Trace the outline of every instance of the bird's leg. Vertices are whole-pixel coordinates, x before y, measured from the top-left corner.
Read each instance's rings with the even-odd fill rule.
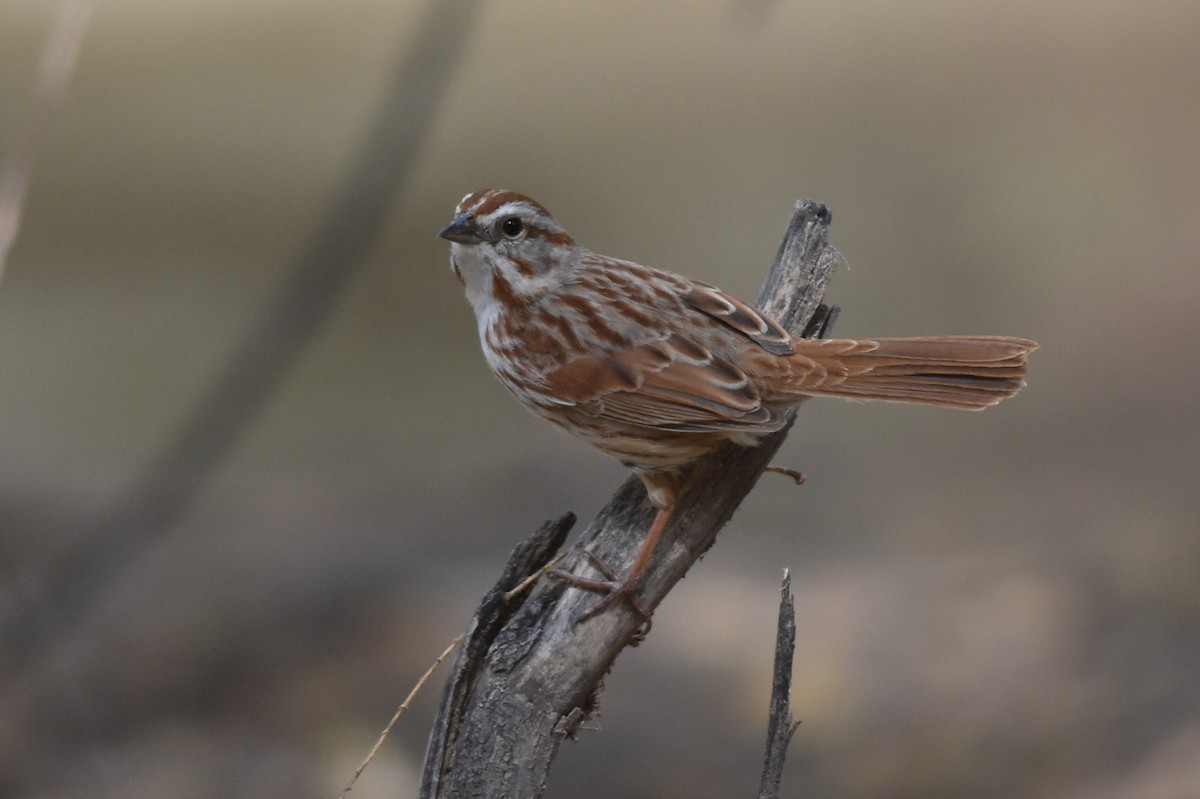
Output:
[[[589,560],[608,579],[602,580],[589,579],[557,569],[549,573],[554,577],[579,588],[604,594],[598,602],[577,618],[576,623],[582,622],[594,617],[622,598],[626,599],[645,621],[650,621],[651,612],[638,592],[641,580],[650,561],[656,544],[671,515],[672,508],[665,508],[658,511],[634,563],[623,579],[600,557],[589,551],[585,552]]]
[[[622,598],[626,599],[646,622],[650,622],[651,612],[638,592],[645,572],[652,558],[656,545],[673,513],[677,492],[673,484],[650,479],[643,475],[653,502],[658,509],[648,532],[628,573],[622,578],[600,557],[589,551],[585,552],[589,560],[607,579],[599,580],[585,578],[557,569],[550,572],[552,576],[576,587],[605,594],[597,603],[582,614],[575,622],[579,623],[594,617]]]

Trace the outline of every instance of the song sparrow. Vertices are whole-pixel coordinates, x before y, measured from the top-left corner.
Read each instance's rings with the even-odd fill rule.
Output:
[[[451,264],[475,312],[483,351],[494,374],[528,409],[624,463],[640,477],[657,514],[630,571],[622,579],[597,561],[606,581],[559,574],[570,583],[608,595],[585,618],[624,595],[645,617],[649,615],[636,590],[675,505],[680,471],[728,439],[745,446],[785,425],[785,409],[812,395],[909,402],[978,411],[1014,394],[1023,386],[1027,355],[1038,345],[1021,338],[974,336],[873,339],[796,339],[762,313],[713,286],[669,272],[598,254],[576,243],[540,203],[513,191],[487,190],[466,195],[440,236],[451,241]]]

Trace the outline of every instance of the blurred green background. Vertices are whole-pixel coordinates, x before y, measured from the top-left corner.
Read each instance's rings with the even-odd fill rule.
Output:
[[[808,404],[779,460],[808,474],[806,486],[765,478],[704,560],[658,610],[651,639],[616,662],[596,727],[562,749],[547,797],[720,797],[753,795],[760,771],[780,569],[793,568],[798,625],[793,711],[801,721],[784,778],[784,796],[1183,799],[1200,797],[1200,421],[1196,337],[1200,326],[1200,3],[712,0],[574,3],[480,2],[413,168],[359,271],[254,423],[180,516],[100,574],[80,611],[0,652],[0,794],[12,798],[334,797],[419,673],[464,625],[513,546],[545,519],[572,509],[588,519],[623,479],[622,468],[526,414],[488,373],[439,229],[464,193],[493,185],[521,190],[543,201],[577,239],[603,252],[690,274],[753,298],[798,196],[832,207],[832,240],[851,264],[832,283],[841,336],[993,333],[1038,339],[1027,391],[984,415],[832,402]],[[322,221],[430,6],[420,2],[107,1],[96,8],[72,83],[41,143],[22,230],[0,287],[0,628],[54,617],[58,599],[42,579],[67,552],[104,552],[94,532],[176,434]],[[0,148],[25,115],[56,3],[8,0],[0,8]],[[442,675],[437,676],[356,787],[357,798],[412,796]]]

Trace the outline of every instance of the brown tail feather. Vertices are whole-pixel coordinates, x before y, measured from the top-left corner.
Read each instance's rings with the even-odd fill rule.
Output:
[[[985,408],[1017,393],[1024,385],[1028,354],[1038,346],[1032,340],[1004,337],[971,337],[963,336],[853,340],[844,339],[796,341],[797,353],[787,358],[791,373],[784,379],[789,390],[806,395],[821,395],[873,400],[921,403],[973,410]]]

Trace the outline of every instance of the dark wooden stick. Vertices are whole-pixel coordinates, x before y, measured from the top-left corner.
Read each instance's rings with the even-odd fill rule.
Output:
[[[771,696],[765,757],[759,792],[760,799],[778,799],[780,784],[788,746],[798,724],[793,722],[790,707],[790,694],[795,638],[795,617],[794,602],[790,587],[790,571],[785,569],[781,590]]]
[[[423,786],[429,785],[430,796],[435,796],[442,776],[437,767],[452,757],[452,748],[457,739],[474,683],[500,630],[520,605],[522,597],[508,598],[509,592],[548,563],[563,544],[576,519],[572,512],[558,519],[546,522],[532,537],[514,550],[500,578],[492,590],[485,595],[465,634],[443,694],[442,702],[431,733],[424,767]]]
[[[572,736],[596,705],[600,682],[623,648],[640,640],[641,617],[621,603],[583,624],[572,623],[596,601],[593,594],[545,580],[519,608],[514,608],[486,647],[464,647],[430,739],[420,797],[538,797],[542,793],[553,758],[563,738]],[[643,582],[642,597],[652,610],[713,542],[785,438],[786,429],[749,448],[730,445],[701,460],[683,479],[681,498]],[[823,204],[800,200],[756,304],[794,333],[818,334],[827,327],[828,313],[811,326],[840,257],[827,241],[830,214]],[[621,573],[627,571],[654,514],[639,480],[630,477],[588,527],[563,563],[570,571],[584,565],[584,550],[593,551]]]

